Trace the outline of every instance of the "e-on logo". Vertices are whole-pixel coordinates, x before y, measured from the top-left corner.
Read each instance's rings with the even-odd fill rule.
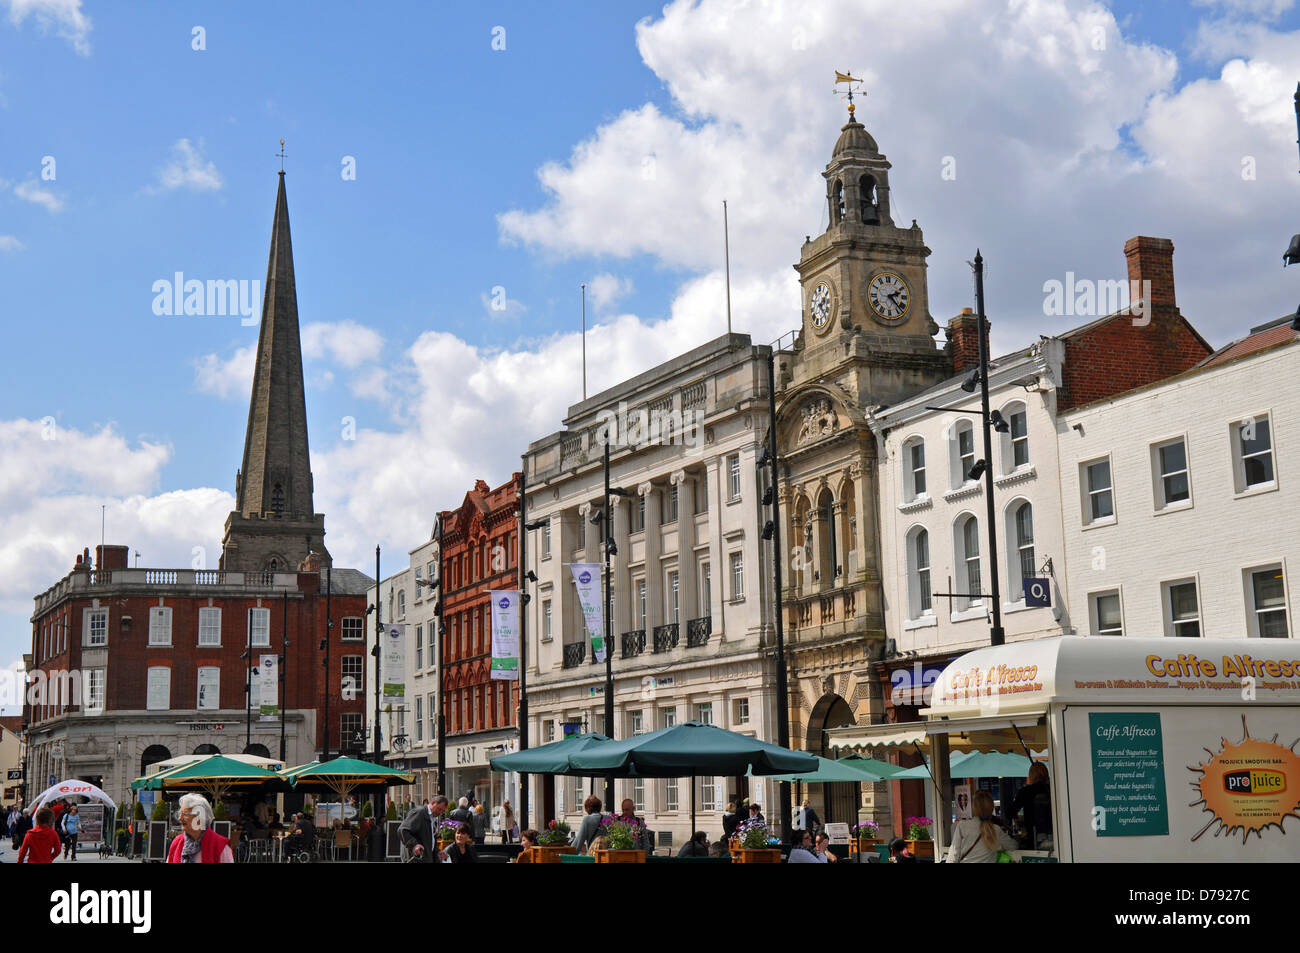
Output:
[[[586,584],[590,582],[592,578],[590,572],[583,570],[579,575],[579,580],[582,584]]]

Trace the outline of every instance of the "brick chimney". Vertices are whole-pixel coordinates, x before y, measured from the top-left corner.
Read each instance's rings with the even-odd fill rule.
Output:
[[[947,341],[946,348],[952,361],[954,374],[960,374],[979,365],[979,357],[977,332],[978,318],[970,307],[962,309],[961,313],[949,321],[946,329]],[[986,325],[985,332],[985,345],[988,346],[988,329]]]
[[[1143,283],[1150,281],[1150,304],[1154,307],[1176,307],[1175,291],[1172,260],[1174,248],[1172,241],[1166,238],[1136,236],[1126,242],[1124,248],[1127,262],[1131,301],[1145,296]]]
[[[96,545],[96,568],[100,570],[128,569],[130,547],[121,545]]]

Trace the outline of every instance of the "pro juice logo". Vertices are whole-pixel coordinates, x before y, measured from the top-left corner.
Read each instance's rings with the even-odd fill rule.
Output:
[[[1222,739],[1218,753],[1205,749],[1211,758],[1201,764],[1187,767],[1201,776],[1190,784],[1200,797],[1191,803],[1211,815],[1211,819],[1191,840],[1196,841],[1213,827],[1215,836],[1241,834],[1245,844],[1252,832],[1262,839],[1267,828],[1276,826],[1285,835],[1284,821],[1288,818],[1300,818],[1300,797],[1288,780],[1300,780],[1300,756],[1295,751],[1300,739],[1287,746],[1280,744],[1276,735],[1270,740],[1251,737],[1243,715],[1243,739],[1235,743]]]
[[[1286,775],[1279,771],[1259,770],[1237,770],[1223,774],[1223,783],[1224,791],[1233,794],[1256,795],[1279,794],[1286,791]]]

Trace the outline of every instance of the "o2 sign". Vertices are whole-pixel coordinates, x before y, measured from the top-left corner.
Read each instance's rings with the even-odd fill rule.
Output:
[[[1026,577],[1023,583],[1026,607],[1051,607],[1051,595],[1050,584],[1048,578]]]

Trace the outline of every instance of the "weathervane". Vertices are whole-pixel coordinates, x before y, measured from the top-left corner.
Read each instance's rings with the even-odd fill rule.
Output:
[[[850,122],[855,121],[854,115],[855,107],[853,101],[855,89],[861,88],[862,80],[855,78],[848,74],[836,71],[836,78],[834,86],[834,90],[842,100],[847,99]],[[838,87],[842,84],[846,84],[846,91],[840,91]]]
[[[284,149],[285,145],[285,141],[282,137],[279,141],[280,143],[280,152],[275,155],[281,159],[281,174],[284,170],[284,159],[286,156]]]

